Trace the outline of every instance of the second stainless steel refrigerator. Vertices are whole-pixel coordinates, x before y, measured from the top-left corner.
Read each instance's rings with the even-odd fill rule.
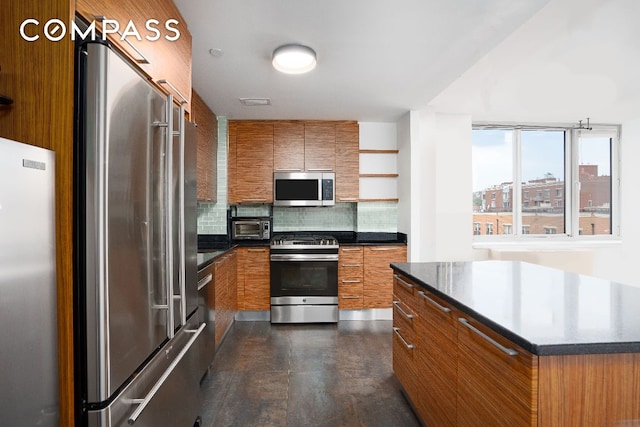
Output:
[[[197,319],[196,151],[193,125],[184,120],[184,110],[175,106],[172,96],[160,93],[122,57],[102,43],[87,43],[78,47],[78,81],[76,151],[76,198],[78,217],[76,231],[76,329],[77,390],[78,422],[92,426],[139,425],[191,426],[196,421],[198,406],[196,399],[200,376],[195,345],[204,327]]]

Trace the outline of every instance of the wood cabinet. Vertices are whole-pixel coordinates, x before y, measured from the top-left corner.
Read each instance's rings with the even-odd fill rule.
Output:
[[[457,391],[458,395],[457,420],[458,425],[525,426],[537,426],[537,405],[538,401],[537,384],[537,370],[538,358],[483,325],[469,316],[461,316],[462,321],[458,325],[458,356]]]
[[[407,254],[406,246],[400,246],[386,245],[384,246],[364,246],[364,255],[363,308],[391,308],[393,297],[393,272],[389,265],[394,262],[406,262]]]
[[[229,173],[228,178],[229,182],[228,199],[230,204],[272,203],[273,199],[274,123],[265,121],[238,121],[229,123]]]
[[[198,92],[192,91],[192,105],[191,118],[197,125],[197,199],[201,201],[215,202],[217,198],[217,172],[218,124],[216,116],[197,93]]]
[[[121,35],[130,21],[134,24],[141,38],[139,41],[133,34],[127,35],[126,40],[121,40],[121,36],[114,33],[108,34],[108,39],[162,90],[186,101],[186,110],[190,112],[191,98],[191,52],[192,38],[185,21],[172,0],[163,0],[155,2],[126,0],[76,0],[76,11],[89,22],[96,21],[96,28],[102,29],[101,17],[118,22]],[[160,22],[155,27],[160,33],[158,40],[149,41],[146,37],[156,37],[155,33],[146,29],[146,22],[152,18]],[[174,30],[165,29],[165,23],[171,19],[177,20],[178,24],[168,23]],[[180,33],[175,41],[168,40],[165,36],[176,37],[175,29]],[[109,25],[109,30],[114,27]]]
[[[357,122],[341,122],[336,124],[335,133],[335,165],[336,180],[335,182],[336,190],[335,198],[336,202],[357,202],[359,197],[359,128]]]
[[[305,169],[305,124],[301,121],[279,121],[274,123],[274,172],[303,172]]]
[[[336,131],[335,124],[331,122],[305,122],[305,169],[310,172],[323,171],[335,171],[336,157],[335,142],[336,144]]]
[[[236,249],[238,256],[237,269],[238,283],[237,290],[238,310],[270,310],[270,252],[268,247],[241,247]]]
[[[340,246],[339,251],[338,278],[338,285],[339,309],[363,309],[363,291],[364,269],[364,250],[363,246]]]
[[[335,194],[336,202],[357,202],[359,193],[359,130],[358,123],[353,121],[228,121],[229,152],[228,167],[229,203],[272,203],[273,172],[309,172],[332,171],[336,172],[336,185]]]
[[[411,308],[410,298],[394,296],[393,304],[393,368],[406,393],[410,396],[418,396],[418,391],[419,381],[417,380],[418,374],[418,347],[416,343],[417,337],[417,325],[419,321],[417,313]]]
[[[215,299],[214,303],[215,309],[215,346],[216,350],[233,323],[237,309],[237,255],[235,250],[234,250],[222,256],[214,262],[215,266]]]
[[[457,373],[457,317],[459,313],[449,304],[414,284],[412,299],[417,304],[419,322],[417,330],[417,345],[418,351],[417,370],[424,377],[424,381],[419,381],[416,405],[420,415],[427,425],[442,426],[455,426],[457,422],[456,416],[457,400],[457,384],[455,380]],[[402,280],[408,282],[398,277],[398,281]]]
[[[538,384],[538,357],[532,354],[491,330],[475,319],[461,312],[442,299],[419,286],[405,276],[397,275],[394,284],[394,325],[404,325],[405,335],[415,346],[412,357],[407,356],[408,352],[394,341],[394,371],[398,365],[397,375],[425,425],[444,426],[537,426]],[[407,313],[413,316],[415,327],[415,339],[407,326]],[[412,364],[409,368],[402,364]]]

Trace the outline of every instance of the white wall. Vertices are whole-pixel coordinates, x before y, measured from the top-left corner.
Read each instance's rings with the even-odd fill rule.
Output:
[[[471,260],[476,256],[471,248],[472,238],[471,229],[472,215],[470,207],[472,190],[471,179],[471,118],[467,115],[437,114],[429,110],[408,112],[398,123],[398,138],[400,153],[399,162],[400,180],[399,231],[407,233],[409,237],[409,260],[413,262],[424,261],[438,261]]]

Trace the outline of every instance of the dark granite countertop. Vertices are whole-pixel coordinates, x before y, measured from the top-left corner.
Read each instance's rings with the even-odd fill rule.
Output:
[[[610,281],[519,261],[479,261],[469,262],[397,263],[391,265],[394,270],[407,276],[446,301],[527,350],[538,355],[595,354],[602,353],[640,353],[640,288]]]

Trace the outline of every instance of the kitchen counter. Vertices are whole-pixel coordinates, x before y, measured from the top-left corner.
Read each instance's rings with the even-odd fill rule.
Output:
[[[475,318],[496,332],[536,355],[600,354],[611,353],[640,353],[640,288],[519,261],[481,261],[471,262],[400,263],[390,265],[396,273],[401,273],[465,313]]]

